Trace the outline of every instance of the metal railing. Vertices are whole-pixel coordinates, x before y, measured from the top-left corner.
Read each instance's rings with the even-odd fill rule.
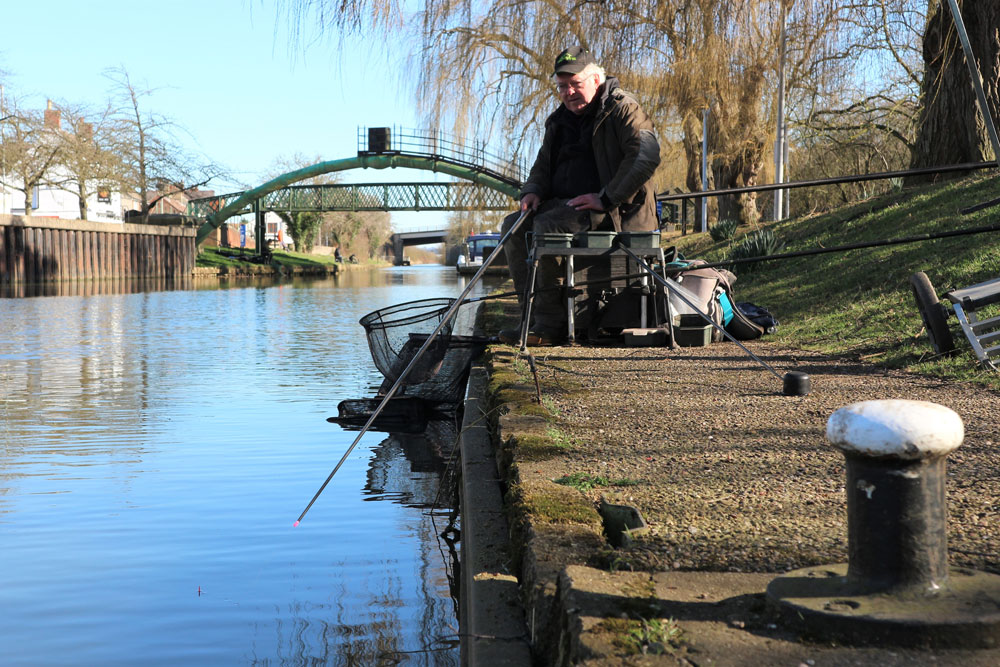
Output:
[[[747,193],[811,187],[877,180],[885,180],[916,176],[997,168],[998,161],[963,163],[951,165],[836,177],[713,190],[657,194],[654,199],[662,205],[661,223],[680,223],[685,231],[688,219],[688,206],[691,200],[700,200],[706,197],[717,197]],[[960,210],[964,215],[987,207],[1000,204],[1000,198]]]
[[[475,140],[470,144],[439,130],[414,129],[394,126],[390,127],[358,127],[358,155],[376,155],[393,154],[437,157],[492,176],[502,181],[518,186],[523,182],[525,171],[523,161],[498,155],[489,151],[485,142]]]

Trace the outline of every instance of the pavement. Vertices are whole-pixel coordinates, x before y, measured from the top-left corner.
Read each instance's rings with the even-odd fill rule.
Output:
[[[917,649],[912,646],[848,646],[806,636],[779,616],[764,595],[769,582],[792,569],[847,562],[846,498],[843,456],[825,442],[825,422],[835,409],[857,401],[890,398],[924,399],[953,408],[965,422],[965,443],[948,458],[948,549],[951,564],[979,572],[1000,573],[1000,419],[1000,395],[967,383],[950,383],[844,359],[780,348],[761,340],[747,344],[770,371],[731,342],[679,349],[567,347],[531,349],[533,365],[512,346],[493,346],[474,392],[476,421],[488,435],[490,452],[465,470],[463,484],[480,494],[492,484],[493,507],[484,515],[463,514],[463,579],[481,581],[479,595],[469,601],[474,615],[492,604],[511,625],[501,627],[491,611],[462,633],[516,650],[503,659],[481,651],[464,654],[465,664],[630,665],[1000,665],[1000,648]],[[633,508],[645,527],[627,531],[623,546],[609,544],[600,510],[610,505]],[[781,375],[791,369],[809,374],[812,390],[807,396],[783,396]],[[493,556],[492,562],[466,568],[477,549],[472,533],[493,527],[478,549]]]

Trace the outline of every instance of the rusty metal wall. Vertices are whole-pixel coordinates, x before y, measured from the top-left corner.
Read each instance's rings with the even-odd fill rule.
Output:
[[[99,280],[118,278],[175,278],[192,276],[195,264],[195,229],[149,225],[101,223],[45,218],[26,218],[18,216],[0,216],[0,283],[35,283],[56,281]]]

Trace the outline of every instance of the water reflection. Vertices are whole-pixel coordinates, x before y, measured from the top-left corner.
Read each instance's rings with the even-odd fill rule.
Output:
[[[0,541],[4,546],[4,567],[0,569],[0,604],[11,613],[0,626],[6,664],[131,664],[139,656],[149,664],[322,664],[455,664],[456,625],[445,549],[436,537],[446,526],[436,488],[455,437],[367,435],[299,529],[290,525],[355,435],[325,422],[341,399],[369,395],[379,383],[357,320],[363,314],[392,303],[458,292],[455,272],[412,267],[387,271],[353,271],[324,281],[291,280],[226,288],[145,290],[6,300],[0,318]]]

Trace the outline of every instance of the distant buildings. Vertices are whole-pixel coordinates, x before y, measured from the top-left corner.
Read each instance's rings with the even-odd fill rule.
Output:
[[[80,207],[76,184],[72,171],[57,159],[46,171],[45,182],[31,189],[31,205],[33,217],[80,219]],[[142,206],[139,193],[123,192],[116,186],[101,187],[98,183],[89,183],[85,190],[91,193],[86,199],[87,220],[112,223],[125,221],[130,211],[139,211]],[[149,214],[184,214],[189,200],[213,196],[214,190],[184,190],[183,185],[175,183],[159,183],[157,189],[147,192],[147,202],[154,202],[150,207]],[[19,181],[12,173],[8,165],[0,164],[0,214],[24,215],[26,211],[26,194],[18,189]],[[70,131],[62,127],[61,112],[50,103],[44,113],[44,128],[48,131],[65,134]],[[91,132],[90,125],[83,123],[80,131]],[[0,135],[0,141],[14,139],[9,136]]]

